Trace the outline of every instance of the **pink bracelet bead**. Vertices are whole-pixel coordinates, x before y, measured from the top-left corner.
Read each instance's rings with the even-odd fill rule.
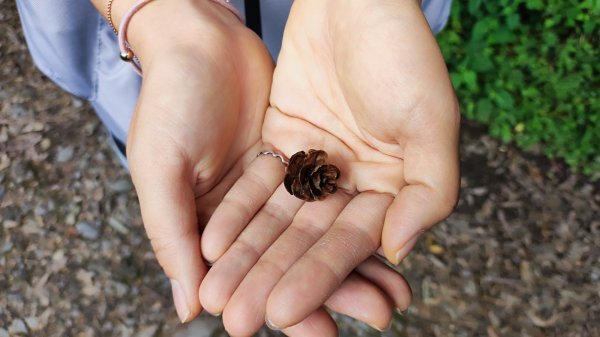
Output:
[[[131,63],[135,71],[142,77],[142,69],[127,41],[127,28],[132,17],[138,11],[145,5],[154,0],[138,0],[124,15],[119,26],[118,35],[118,43],[120,51],[120,55],[121,59]],[[244,22],[244,19],[237,9],[231,4],[230,0],[210,0],[221,5],[233,13],[240,21]]]

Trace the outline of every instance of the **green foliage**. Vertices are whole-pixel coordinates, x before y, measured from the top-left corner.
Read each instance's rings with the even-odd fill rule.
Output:
[[[505,142],[513,142],[525,149],[541,143],[547,156],[563,158],[573,168],[588,174],[600,172],[600,0],[501,0],[495,1],[473,0],[464,1],[454,0],[452,15],[444,32],[439,35],[438,39],[451,73],[451,77],[461,104],[462,112],[466,117],[489,125],[491,134]]]

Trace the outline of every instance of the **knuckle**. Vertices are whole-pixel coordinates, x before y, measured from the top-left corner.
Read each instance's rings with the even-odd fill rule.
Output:
[[[258,248],[243,239],[239,239],[234,242],[234,243],[232,247],[239,251],[240,256],[249,256],[253,261],[257,261],[260,257],[262,255]]]
[[[277,203],[273,202],[269,202],[263,206],[262,211],[267,217],[273,219],[277,223],[287,223],[291,222],[291,215],[288,210]]]
[[[357,254],[361,255],[356,257],[359,259],[365,255],[368,256],[375,252],[380,245],[380,235],[375,235],[366,229],[350,221],[343,221],[339,229],[344,232],[342,236],[348,239],[342,241]]]
[[[441,220],[447,218],[451,214],[452,214],[458,202],[458,192],[449,191],[449,192],[444,193],[440,196],[439,205],[438,204],[440,215]]]
[[[270,195],[272,192],[267,183],[261,175],[249,169],[246,173],[247,179],[248,189],[248,190],[252,190],[256,191],[257,195]]]
[[[253,212],[247,202],[240,199],[227,194],[221,203],[220,208],[227,211],[235,214],[234,216],[238,218],[238,220],[245,223],[249,222],[253,215]]]
[[[282,262],[268,258],[261,258],[253,268],[259,273],[266,275],[270,275],[280,277],[287,271],[286,267]]]
[[[309,247],[321,237],[324,235],[325,230],[318,225],[316,219],[302,219],[300,225],[292,227],[297,233],[294,237],[296,241]]]
[[[308,261],[313,267],[316,275],[320,275],[320,279],[324,280],[322,284],[327,284],[327,281],[332,281],[339,285],[345,279],[347,275],[334,267],[322,259],[322,257],[316,256],[310,254],[305,257]]]

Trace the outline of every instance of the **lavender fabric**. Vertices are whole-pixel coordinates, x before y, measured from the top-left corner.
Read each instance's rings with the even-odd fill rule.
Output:
[[[120,60],[118,50],[117,39],[108,24],[87,0],[16,0],[26,40],[35,63],[42,72],[66,91],[89,100],[101,120],[116,139],[125,143],[127,132],[140,89],[141,79],[129,65]],[[275,59],[279,52],[285,24],[293,0],[259,0],[263,40]],[[422,0],[422,8],[432,29],[436,34],[444,27],[450,12],[451,0]],[[245,13],[244,0],[231,0],[241,13]]]

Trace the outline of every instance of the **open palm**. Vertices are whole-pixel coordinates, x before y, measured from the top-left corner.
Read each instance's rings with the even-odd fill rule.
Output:
[[[133,47],[143,66],[144,76],[140,98],[130,127],[127,152],[132,176],[139,198],[145,226],[158,260],[171,280],[176,307],[182,321],[189,321],[200,312],[198,289],[208,269],[201,256],[200,237],[202,228],[225,194],[260,149],[261,129],[267,107],[274,64],[261,40],[226,10],[215,3],[180,0],[154,3],[143,10],[138,18],[148,33],[149,40],[135,40]],[[369,285],[364,279],[350,278],[337,290],[338,298],[356,298],[350,295],[353,289],[369,289]],[[367,261],[362,266],[377,277],[383,278],[392,271],[375,261]],[[372,296],[362,295],[369,298],[356,307],[367,312],[385,302],[385,295]],[[158,27],[159,32],[152,32],[152,23],[161,21],[186,23],[186,34],[181,34],[177,26],[167,25]],[[315,317],[296,329],[296,335],[304,337],[321,313],[317,312]],[[389,292],[396,292],[404,283],[398,275]],[[338,311],[349,314],[340,304]]]
[[[395,265],[410,252],[420,233],[447,216],[453,209],[458,193],[458,144],[459,116],[457,104],[442,57],[417,1],[391,1],[373,0],[341,1],[297,0],[294,4],[286,28],[282,49],[274,75],[270,101],[262,131],[263,141],[288,156],[302,150],[321,149],[329,153],[329,161],[340,168],[341,176],[338,184],[342,191],[322,202],[304,203],[289,196],[281,184],[283,175],[281,164],[271,159],[256,160],[232,189],[209,223],[203,239],[203,253],[207,259],[227,265],[249,251],[254,252],[258,261],[250,271],[243,269],[225,278],[218,267],[211,271],[201,289],[201,297],[219,284],[238,287],[234,294],[226,294],[224,318],[245,316],[266,304],[266,316],[271,325],[282,328],[293,326],[322,304],[351,272],[381,246],[384,256]],[[284,233],[271,245],[264,242],[265,232]],[[215,297],[206,295],[203,302],[211,303]],[[243,203],[248,196],[255,201]]]

